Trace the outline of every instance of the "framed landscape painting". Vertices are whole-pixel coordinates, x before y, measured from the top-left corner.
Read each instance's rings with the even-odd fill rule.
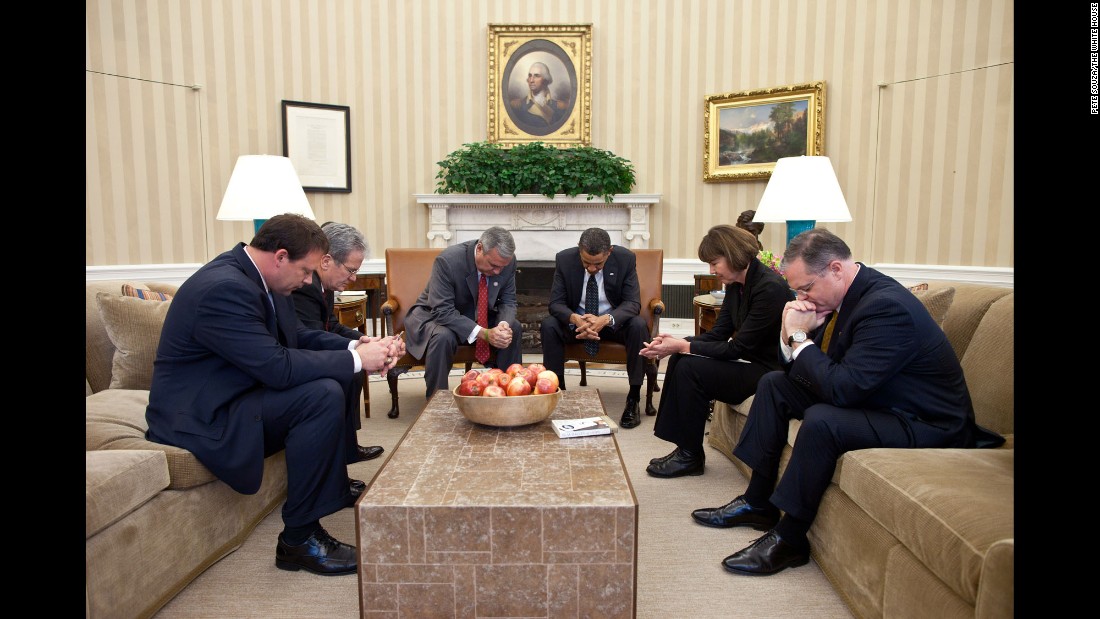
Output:
[[[537,141],[556,146],[590,145],[591,141],[591,76],[592,24],[572,25],[520,25],[488,24],[488,141],[510,146]]]
[[[756,90],[710,95],[704,99],[704,182],[720,182],[769,179],[778,158],[804,155],[811,156],[823,155],[824,126],[825,81]]]

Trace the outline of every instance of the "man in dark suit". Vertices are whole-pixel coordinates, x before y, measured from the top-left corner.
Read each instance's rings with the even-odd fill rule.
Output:
[[[351,339],[369,341],[361,332],[341,324],[334,311],[335,293],[346,289],[348,284],[355,281],[357,273],[367,255],[367,244],[363,234],[351,225],[327,221],[321,228],[329,241],[329,251],[322,258],[317,270],[313,274],[312,282],[293,291],[292,296],[299,319],[306,328],[328,331]],[[381,446],[364,447],[358,444],[356,432],[363,427],[358,404],[354,408],[348,407],[346,423],[346,455],[349,464],[379,457],[385,451]],[[366,374],[361,372],[354,376],[353,393],[354,401],[358,402],[365,387]]]
[[[475,241],[468,241],[447,247],[436,257],[427,287],[405,316],[406,343],[409,353],[425,362],[426,397],[430,398],[439,389],[449,390],[448,379],[459,343],[476,345],[477,340],[482,340],[497,351],[495,366],[504,369],[513,363],[522,363],[521,339],[522,329],[517,319],[515,242],[510,232],[500,227],[490,227]],[[487,322],[479,326],[477,318],[479,284],[483,278],[487,292]]]
[[[559,251],[555,258],[555,268],[549,303],[550,315],[542,321],[540,327],[545,367],[558,375],[561,389],[565,389],[564,368],[564,348],[566,344],[589,340],[595,342],[605,339],[625,344],[627,351],[627,367],[629,392],[620,423],[623,428],[633,428],[640,424],[639,403],[641,385],[644,377],[643,358],[638,354],[649,338],[646,322],[640,315],[640,293],[634,253],[624,247],[612,245],[608,233],[601,228],[589,228],[582,233],[577,247]],[[588,307],[586,301],[589,279],[595,279],[598,295],[598,307]]]
[[[794,237],[783,257],[787,280],[797,297],[784,305],[780,349],[785,369],[768,373],[760,380],[744,430],[733,453],[753,470],[746,493],[721,507],[694,510],[692,517],[702,525],[717,527],[748,526],[769,532],[723,560],[724,569],[739,574],[768,575],[808,563],[810,550],[807,534],[842,453],[869,448],[949,448],[995,446],[1005,440],[976,425],[972,404],[960,364],[946,336],[917,298],[896,280],[853,260],[848,245],[826,229],[814,228]],[[786,471],[777,484],[780,457],[787,440],[789,419],[802,420]]]
[[[155,361],[147,411],[148,440],[187,449],[217,477],[239,493],[254,494],[261,484],[265,457],[286,449],[287,498],[282,510],[284,525],[276,547],[276,567],[294,571],[301,569],[324,575],[356,573],[356,549],[329,536],[319,519],[353,503],[358,496],[347,474],[344,437],[346,407],[359,405],[352,393],[353,376],[362,370],[386,372],[405,351],[402,342],[391,337],[365,343],[300,325],[289,294],[309,282],[330,245],[316,223],[299,215],[285,214],[272,217],[260,228],[248,246],[242,243],[205,264],[181,285],[166,316]]]

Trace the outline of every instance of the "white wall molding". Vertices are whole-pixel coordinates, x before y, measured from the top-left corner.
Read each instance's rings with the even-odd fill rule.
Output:
[[[91,282],[109,280],[124,280],[180,284],[200,268],[202,264],[155,264],[151,265],[86,266],[86,282]],[[364,261],[359,272],[364,273],[385,273],[385,258],[377,258]]]
[[[894,278],[907,285],[911,285],[931,280],[991,285],[1005,287],[1014,288],[1014,268],[966,266],[930,265],[878,263],[870,266]]]

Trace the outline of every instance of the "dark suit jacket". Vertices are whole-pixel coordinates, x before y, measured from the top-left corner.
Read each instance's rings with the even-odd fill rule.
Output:
[[[749,264],[745,284],[735,283],[727,286],[725,298],[713,328],[699,335],[687,338],[691,341],[690,353],[725,360],[741,359],[757,363],[770,370],[778,370],[781,366],[775,349],[781,333],[782,312],[785,304],[793,298],[786,281],[755,257]]]
[[[972,403],[959,361],[943,331],[916,297],[896,280],[862,264],[842,302],[827,354],[820,350],[820,341],[826,324],[817,330],[814,339],[818,344],[802,351],[788,368],[789,377],[824,401],[838,407],[872,409],[897,414],[916,436],[917,446],[965,447],[1004,439],[976,426]]]
[[[258,271],[240,244],[201,267],[180,286],[165,319],[155,361],[146,415],[149,440],[190,450],[212,473],[239,492],[250,495],[260,488],[265,453],[258,398],[241,399],[261,388],[281,390],[323,378],[334,378],[346,386],[352,380],[355,365],[346,337],[303,327],[299,321],[290,297],[274,294],[275,315]]]
[[[352,339],[358,340],[363,334],[357,330],[348,327],[342,324],[334,312],[335,290],[322,290],[319,274],[314,272],[312,282],[294,291],[291,296],[294,303],[298,317],[306,328],[328,331]]]
[[[631,318],[640,314],[640,290],[636,268],[636,256],[627,248],[614,245],[603,269],[603,284],[606,297],[611,304],[610,314],[615,318],[615,326],[610,328],[617,332]],[[568,325],[570,316],[577,311],[584,294],[582,289],[586,270],[581,261],[579,248],[574,247],[557,252],[555,259],[555,269],[548,307],[550,313],[564,325]],[[596,314],[596,309],[590,308],[587,313]]]
[[[423,358],[429,336],[438,325],[454,333],[460,343],[465,343],[476,324],[478,273],[474,259],[475,246],[479,242],[475,239],[447,247],[435,259],[429,281],[424,291],[409,310],[404,321],[407,351],[418,359]],[[509,264],[496,276],[488,277],[489,328],[501,321],[515,322],[517,315],[516,286],[515,282],[516,260],[514,255]]]

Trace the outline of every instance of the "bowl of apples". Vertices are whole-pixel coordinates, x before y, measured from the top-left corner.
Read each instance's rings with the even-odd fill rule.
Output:
[[[533,363],[527,366],[515,363],[506,370],[495,368],[483,371],[471,370],[464,375],[458,387],[453,390],[456,407],[470,422],[497,427],[514,427],[536,423],[549,418],[560,400],[559,377],[552,371],[546,370],[542,364]]]

